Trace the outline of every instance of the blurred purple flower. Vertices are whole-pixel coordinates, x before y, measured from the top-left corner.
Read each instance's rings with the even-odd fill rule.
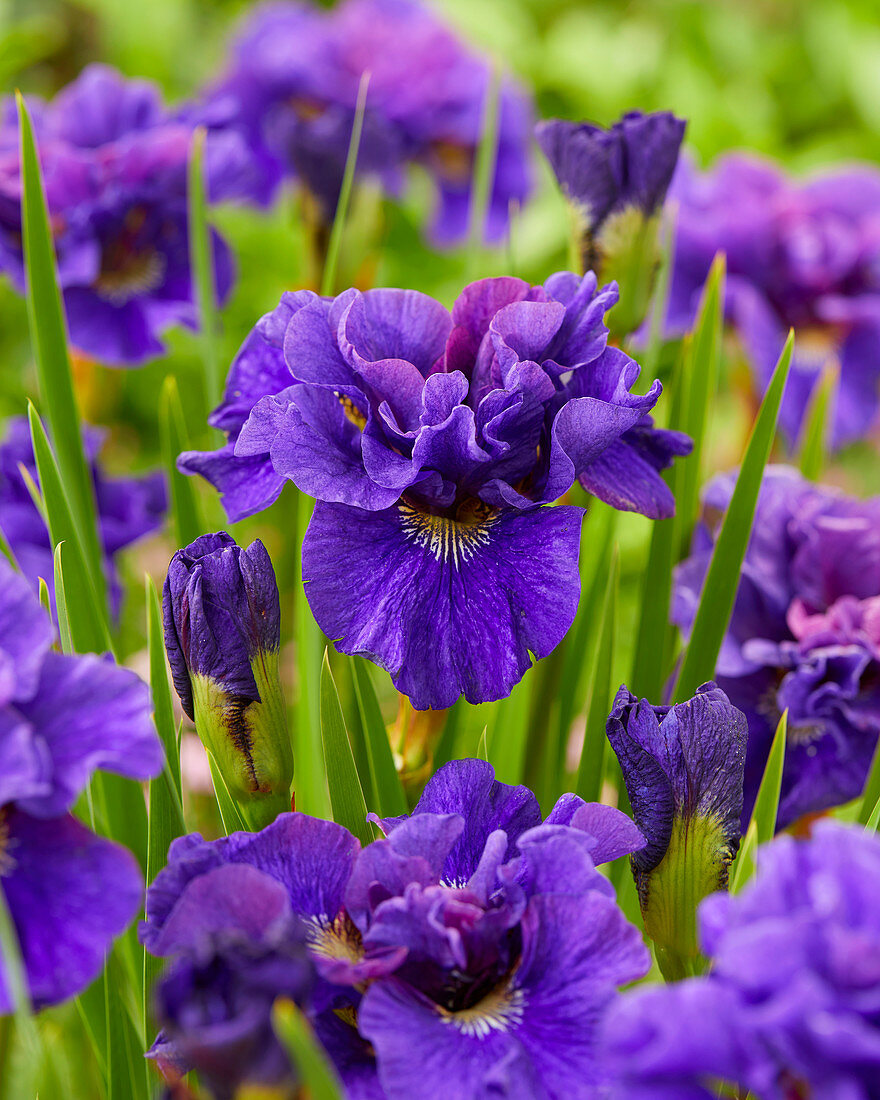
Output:
[[[343,652],[363,654],[391,672],[398,687],[421,709],[449,706],[461,694],[474,703],[505,696],[530,665],[529,653],[546,656],[565,635],[577,608],[580,510],[570,507],[545,508],[579,480],[584,489],[619,508],[657,517],[672,515],[674,499],[658,472],[691,446],[681,433],[654,431],[649,414],[662,390],[658,381],[642,396],[629,392],[639,374],[638,364],[608,342],[603,315],[618,300],[614,285],[598,290],[595,277],[562,272],[536,288],[512,277],[483,280],[466,287],[451,311],[418,292],[390,289],[345,292],[333,301],[304,291],[285,295],[276,310],[262,319],[233,364],[223,405],[210,418],[231,440],[218,453],[181,455],[180,469],[203,475],[221,490],[231,520],[258,511],[276,498],[286,478],[319,500],[303,545],[303,571],[308,599],[320,626]]]
[[[618,1083],[609,1095],[615,1100],[702,1100],[717,1095],[718,1078],[766,1100],[792,1100],[797,1097],[843,1097],[865,1100],[875,1097],[880,1063],[880,838],[860,828],[823,820],[807,842],[781,836],[759,852],[758,877],[737,897],[717,893],[700,907],[701,943],[714,962],[709,977],[635,991],[617,999],[607,1017],[602,1037],[608,1066]]]
[[[108,477],[97,460],[104,433],[87,425],[84,431],[84,444],[93,479],[102,545],[106,555],[103,565],[109,584],[111,602],[114,612],[118,612],[121,599],[121,591],[114,564],[115,555],[133,542],[160,527],[167,505],[166,477],[158,472],[138,477]],[[36,591],[39,578],[44,578],[54,599],[53,548],[45,522],[34,504],[21,471],[22,466],[39,486],[28,421],[23,417],[10,420],[5,440],[0,445],[0,526],[24,575]]]
[[[459,239],[467,232],[474,156],[482,136],[484,108],[490,82],[489,62],[469,50],[428,7],[413,0],[348,0],[329,13],[300,3],[265,3],[249,16],[235,44],[226,73],[204,102],[193,107],[194,114],[212,127],[237,130],[246,136],[262,175],[258,197],[268,202],[283,176],[296,174],[318,202],[322,220],[329,225],[335,212],[354,118],[359,83],[364,72],[371,74],[357,167],[360,174],[377,176],[388,191],[398,190],[402,167],[408,162],[422,165],[435,181],[439,202],[432,232],[442,243]],[[531,189],[529,150],[532,111],[525,93],[509,79],[500,90],[497,158],[488,214],[487,235],[494,240],[506,231],[510,202],[522,203]]]
[[[353,1097],[397,1099],[422,1094],[473,1095],[502,1088],[512,1098],[571,1094],[592,1095],[600,1080],[594,1022],[614,997],[615,987],[643,975],[649,960],[639,935],[616,906],[609,881],[596,870],[596,863],[634,850],[645,842],[635,825],[616,810],[565,795],[543,825],[536,798],[527,789],[500,784],[486,762],[471,760],[449,763],[429,782],[413,816],[383,822],[388,837],[362,849],[342,827],[295,814],[283,816],[257,836],[238,834],[208,844],[195,835],[174,842],[168,865],[149,890],[142,940],[153,953],[174,954],[193,927],[215,926],[225,907],[242,906],[243,892],[205,905],[209,879],[233,865],[248,864],[284,885],[292,913],[305,921],[311,954],[319,975],[312,997],[312,1021]]]
[[[735,153],[720,159],[712,171],[703,175],[683,161],[673,183],[672,194],[679,206],[669,319],[672,328],[681,331],[693,321],[701,289],[715,252],[724,251],[727,259],[727,316],[742,339],[762,390],[767,384],[790,326],[796,329],[795,357],[781,412],[781,423],[792,442],[796,438],[812,391],[824,367],[837,366],[840,371],[833,440],[839,445],[864,436],[876,421],[880,380],[880,172],[867,166],[847,168],[796,182],[787,179],[774,164]]]
[[[100,971],[113,938],[122,932],[140,906],[142,881],[135,859],[122,847],[94,835],[68,812],[97,769],[105,769],[137,780],[157,775],[162,768],[162,750],[154,729],[149,689],[133,673],[116,665],[109,657],[63,655],[53,650],[54,627],[24,578],[0,559],[0,884],[18,936],[31,999],[38,1008],[62,1001],[82,991]],[[0,960],[0,1016],[12,1010],[10,985]]]
[[[174,324],[196,325],[187,233],[187,164],[192,141],[192,124],[174,119],[162,106],[157,91],[145,81],[128,81],[110,68],[91,65],[49,104],[35,106],[35,125],[71,342],[84,352],[113,366],[134,366],[164,351],[161,334]],[[21,292],[25,289],[20,208],[21,183],[16,120],[7,109],[5,130],[0,135],[0,266]],[[211,135],[206,145],[205,170],[211,199],[235,198],[249,191],[253,170],[245,142],[232,133]],[[232,283],[232,260],[226,244],[214,233],[215,282],[222,301]]]
[[[781,711],[789,709],[789,732],[778,821],[782,829],[804,814],[820,811],[860,795],[880,732],[880,631],[877,608],[880,595],[880,497],[863,502],[809,482],[788,467],[769,467],[765,474],[730,626],[717,664],[716,679],[734,704],[746,712],[750,729],[745,776],[744,822],[748,820]],[[736,475],[724,475],[711,481],[704,494],[704,519],[697,529],[691,556],[677,568],[672,619],[686,631],[692,624],[719,523],[731,497]]]
[[[229,863],[210,870],[195,881],[163,930],[163,950],[175,956],[155,989],[156,1015],[163,1028],[148,1053],[166,1073],[185,1074],[194,1068],[218,1100],[231,1100],[243,1084],[277,1086],[293,1083],[290,1063],[271,1026],[271,1011],[277,998],[283,997],[302,1005],[307,1001],[314,979],[314,967],[308,955],[304,927],[292,914],[287,892],[277,880],[247,863]]]

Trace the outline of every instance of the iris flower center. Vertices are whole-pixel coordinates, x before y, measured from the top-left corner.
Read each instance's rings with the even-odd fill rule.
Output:
[[[470,182],[473,172],[473,149],[450,141],[438,140],[431,145],[430,158],[432,165],[441,177],[451,183],[463,185]]]
[[[476,1038],[485,1038],[493,1031],[509,1031],[521,1023],[526,1002],[523,990],[513,987],[509,979],[489,990],[481,999],[471,1006],[455,1010],[441,1009],[443,1021],[451,1024],[464,1034]]]
[[[447,563],[451,560],[456,569],[473,558],[476,552],[490,543],[492,526],[496,521],[497,513],[482,502],[470,499],[464,502],[457,510],[454,518],[424,512],[402,500],[398,505],[402,528],[406,537],[418,547],[429,549],[437,562]]]
[[[104,244],[100,271],[94,286],[100,296],[116,305],[123,305],[131,299],[156,289],[161,283],[165,273],[165,261],[163,256],[143,238],[148,213],[140,206],[129,211],[119,232]]]
[[[339,401],[343,409],[346,418],[360,430],[362,431],[366,425],[366,417],[352,400],[351,398],[346,395],[336,392],[335,395]]]
[[[314,954],[327,959],[348,961],[358,963],[363,958],[363,948],[361,934],[346,913],[341,913],[333,919],[325,916],[314,917],[308,924],[307,937],[310,950]]]

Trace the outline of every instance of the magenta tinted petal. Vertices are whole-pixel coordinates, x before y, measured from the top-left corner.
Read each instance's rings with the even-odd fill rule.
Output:
[[[572,508],[539,509],[519,515],[501,513],[466,529],[399,506],[379,512],[366,512],[318,502],[307,533],[303,553],[303,571],[308,599],[319,625],[343,652],[365,655],[390,671],[397,685],[420,709],[448,707],[462,693],[472,703],[505,696],[530,665],[530,653],[543,657],[559,643],[573,620],[579,589],[577,566],[580,512]]]

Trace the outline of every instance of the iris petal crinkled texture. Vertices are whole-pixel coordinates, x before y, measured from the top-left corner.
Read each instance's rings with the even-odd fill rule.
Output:
[[[136,366],[164,351],[163,333],[174,324],[196,325],[187,228],[187,169],[195,120],[173,115],[162,103],[157,88],[143,80],[127,80],[108,66],[90,65],[52,101],[36,111],[36,136],[45,179],[67,324],[72,344],[88,355],[113,366]],[[0,132],[0,267],[24,290],[20,209],[21,175],[16,134],[17,123],[13,115]],[[253,189],[254,164],[245,142],[239,134],[211,132],[205,144],[204,163],[209,196],[215,200],[243,197]],[[219,300],[226,300],[233,280],[233,259],[225,242],[212,230],[213,275]]]
[[[466,287],[450,312],[426,295],[404,289],[349,290],[331,300],[306,292],[286,296],[246,340],[233,366],[223,403],[211,419],[228,433],[228,445],[214,454],[188,452],[178,459],[181,470],[202,474],[220,489],[231,519],[254,513],[275,497],[284,478],[319,500],[303,546],[306,593],[320,627],[346,652],[364,654],[390,671],[398,687],[420,708],[447,707],[461,694],[474,703],[505,696],[536,657],[550,652],[566,633],[578,604],[578,510],[549,507],[579,480],[590,492],[616,506],[658,518],[672,514],[674,502],[659,472],[691,447],[682,434],[654,429],[650,414],[662,390],[657,381],[643,394],[632,393],[640,367],[618,348],[610,347],[603,317],[618,299],[615,286],[598,289],[595,277],[562,272],[538,288],[513,278],[487,279]]]
[[[124,930],[140,904],[143,880],[134,857],[119,845],[95,835],[68,813],[96,770],[104,769],[138,780],[160,773],[164,756],[153,722],[149,688],[131,671],[117,666],[109,656],[63,655],[50,647],[55,636],[50,619],[26,580],[4,560],[0,562],[0,874],[4,894],[19,943],[31,1000],[37,1008],[62,1001],[82,991],[99,974],[113,938]],[[0,962],[0,1014],[13,1009],[7,972]]]
[[[173,842],[168,864],[149,889],[141,939],[149,950],[176,956],[171,973],[190,974],[198,943],[214,945],[219,931],[235,929],[236,942],[222,949],[219,973],[205,976],[206,1003],[221,1001],[230,987],[243,990],[241,1013],[227,1020],[228,1031],[261,1041],[226,1050],[229,1079],[262,1081],[273,1068],[273,1038],[260,1029],[270,1018],[271,1004],[246,995],[251,978],[236,976],[241,955],[284,946],[287,916],[301,919],[317,975],[308,1013],[350,1096],[394,1100],[419,1092],[490,1096],[502,1085],[512,1097],[553,1096],[596,1089],[604,1079],[596,1040],[598,1020],[615,997],[616,987],[644,975],[650,961],[638,930],[627,922],[613,899],[613,889],[592,858],[612,858],[641,848],[645,838],[616,810],[564,795],[543,825],[537,801],[528,789],[500,783],[485,760],[451,761],[430,779],[412,815],[381,821],[387,836],[362,848],[342,826],[288,813],[257,835],[237,834],[208,843],[196,834]],[[211,1037],[199,1016],[191,1024],[178,1012],[174,1037],[160,1036],[152,1053],[177,1058],[182,1072],[197,1062],[201,1046]]]

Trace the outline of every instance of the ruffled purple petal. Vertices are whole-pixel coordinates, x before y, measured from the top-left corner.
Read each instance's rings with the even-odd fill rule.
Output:
[[[20,801],[20,805],[31,814],[42,817],[54,816],[67,810],[85,787],[94,771],[104,769],[134,779],[145,779],[158,775],[163,765],[163,751],[153,723],[151,698],[147,686],[131,671],[117,666],[110,657],[70,656],[49,652],[44,658],[37,692],[33,699],[18,704],[18,709],[37,731],[48,747],[53,761],[52,793]]]
[[[309,603],[321,628],[344,652],[363,654],[391,672],[397,686],[421,709],[448,707],[462,692],[471,703],[506,695],[530,665],[530,652],[543,657],[557,645],[574,619],[579,587],[577,568],[580,511],[572,508],[539,509],[520,514],[501,513],[467,527],[399,505],[376,513],[318,502],[304,542],[303,573]]]
[[[60,1002],[84,990],[100,972],[114,937],[120,935],[136,914],[142,895],[142,879],[134,857],[123,847],[94,835],[70,815],[48,819],[34,818],[20,809],[5,809],[5,827],[10,834],[5,857],[12,859],[12,869],[3,871],[3,890],[19,939],[32,999],[37,1007]],[[8,992],[0,973],[0,1013],[12,1010]]]

